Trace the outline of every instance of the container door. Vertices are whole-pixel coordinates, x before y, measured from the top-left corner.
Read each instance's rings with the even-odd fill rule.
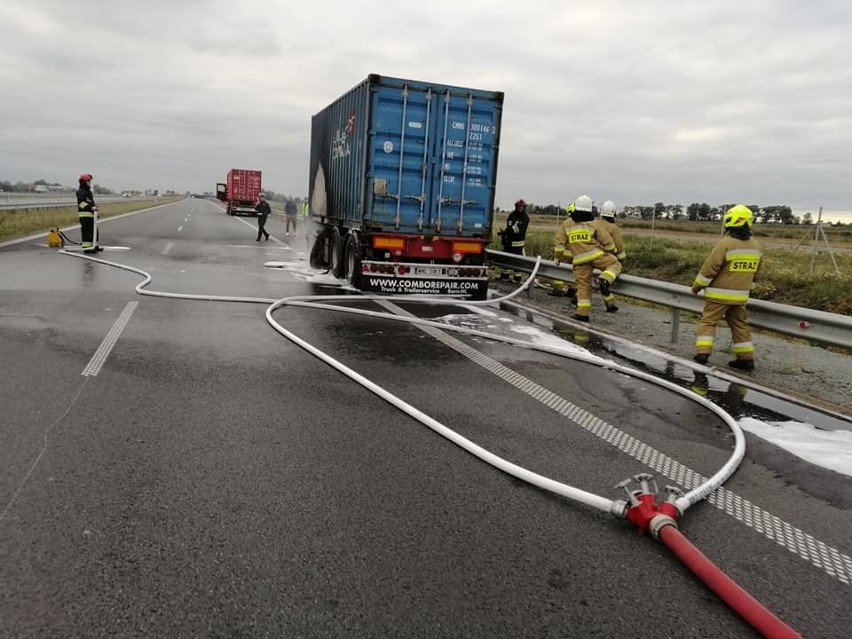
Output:
[[[432,226],[442,235],[481,236],[489,234],[496,175],[497,146],[499,138],[500,110],[493,100],[470,93],[465,94],[448,88],[438,98],[434,125],[432,170],[429,195],[432,205]]]
[[[474,95],[462,89],[412,83],[399,86],[379,85],[374,91],[371,103],[373,128],[370,139],[371,187],[367,196],[370,226],[406,233],[462,236],[486,236],[490,233],[489,222],[493,201],[500,108],[490,93]]]

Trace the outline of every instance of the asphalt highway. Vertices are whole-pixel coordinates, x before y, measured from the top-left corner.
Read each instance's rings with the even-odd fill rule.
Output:
[[[474,457],[275,332],[265,320],[266,303],[155,298],[136,293],[141,274],[59,253],[38,236],[0,249],[0,636],[549,637],[753,637],[757,634],[659,544],[626,521],[531,486]],[[676,482],[653,470],[637,450],[656,450],[680,467],[709,477],[730,457],[732,435],[717,415],[669,389],[585,362],[458,333],[441,340],[413,325],[327,310],[285,307],[273,313],[280,325],[423,412],[501,457],[548,477],[613,500],[625,497],[615,484],[640,472],[658,473],[660,486]],[[696,546],[778,616],[806,637],[847,638],[852,622],[852,512],[842,490],[849,478],[808,465],[806,485],[797,485],[781,472],[792,460],[766,443],[745,461],[719,494],[687,511],[679,527]],[[151,291],[267,299],[346,293],[332,279],[307,267],[304,231],[287,237],[279,220],[270,219],[271,241],[255,242],[256,220],[227,217],[213,201],[190,199],[101,223],[102,260],[129,265],[152,275]],[[455,304],[431,308],[402,303],[399,309],[457,324],[497,323],[535,332],[533,323],[495,308],[485,315]],[[637,447],[618,447],[545,404],[535,385],[610,424]]]

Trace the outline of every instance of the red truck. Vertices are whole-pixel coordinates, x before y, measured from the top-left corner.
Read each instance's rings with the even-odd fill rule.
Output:
[[[256,216],[255,207],[258,201],[261,190],[261,182],[262,172],[258,170],[234,169],[228,171],[225,183],[217,183],[216,198],[226,203],[226,211],[228,215],[235,215]]]

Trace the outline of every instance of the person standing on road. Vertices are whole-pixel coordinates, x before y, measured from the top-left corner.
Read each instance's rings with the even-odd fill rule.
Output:
[[[259,201],[255,208],[258,216],[258,232],[256,241],[261,241],[261,236],[265,236],[265,240],[269,240],[270,234],[265,230],[265,226],[268,216],[271,212],[271,208],[264,193],[259,194]]]
[[[754,369],[754,346],[745,306],[762,269],[763,245],[751,236],[754,213],[745,205],[736,205],[728,210],[723,218],[724,234],[703,263],[692,285],[692,292],[697,295],[704,289],[704,308],[697,327],[696,353],[692,359],[701,364],[707,364],[713,349],[717,323],[724,319],[732,332],[732,350],[736,358],[728,363],[733,368],[749,371]]]
[[[505,252],[518,255],[524,255],[525,238],[530,219],[526,209],[527,205],[524,199],[519,199],[514,204],[514,208],[507,218],[506,227],[497,233],[501,238],[502,250]],[[504,271],[500,275],[501,279],[507,279],[511,276],[516,282],[520,282],[521,278],[520,274],[510,271]]]
[[[297,221],[298,211],[296,203],[293,198],[288,198],[285,203],[285,234],[289,236],[291,225],[293,233],[295,234],[297,230]]]
[[[554,250],[554,261],[558,264],[562,261],[571,260],[577,289],[577,311],[573,318],[588,323],[591,312],[591,301],[593,270],[597,267],[601,272],[598,281],[599,288],[605,299],[610,294],[609,288],[621,272],[621,264],[614,255],[615,247],[613,240],[609,233],[594,221],[591,199],[584,194],[575,199],[571,220],[563,224],[557,234]],[[607,305],[607,311],[612,312],[611,308]]]
[[[622,266],[626,257],[626,253],[624,243],[619,226],[615,222],[616,208],[614,202],[610,201],[606,201],[602,206],[598,225],[606,230],[612,237],[615,248],[615,254]],[[615,304],[615,296],[611,293],[604,296],[604,301],[608,312],[614,312],[619,309]]]
[[[91,186],[92,174],[84,173],[79,176],[79,187],[76,193],[81,236],[81,247],[84,253],[93,253],[103,250],[99,247],[96,235],[96,217],[98,209],[94,201]]]

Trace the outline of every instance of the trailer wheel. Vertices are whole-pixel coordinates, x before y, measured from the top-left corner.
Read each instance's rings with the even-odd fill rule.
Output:
[[[345,265],[343,257],[344,249],[344,240],[338,227],[333,227],[329,241],[329,267],[332,274],[335,278],[342,279],[345,277]]]
[[[358,252],[358,242],[354,234],[348,234],[345,240],[344,247],[344,278],[348,280],[349,284],[356,288],[360,288],[361,270],[361,261]]]
[[[327,248],[331,234],[331,230],[326,228],[317,234],[310,252],[309,262],[311,267],[318,270],[323,269],[328,269],[330,265],[328,259],[329,252]]]

